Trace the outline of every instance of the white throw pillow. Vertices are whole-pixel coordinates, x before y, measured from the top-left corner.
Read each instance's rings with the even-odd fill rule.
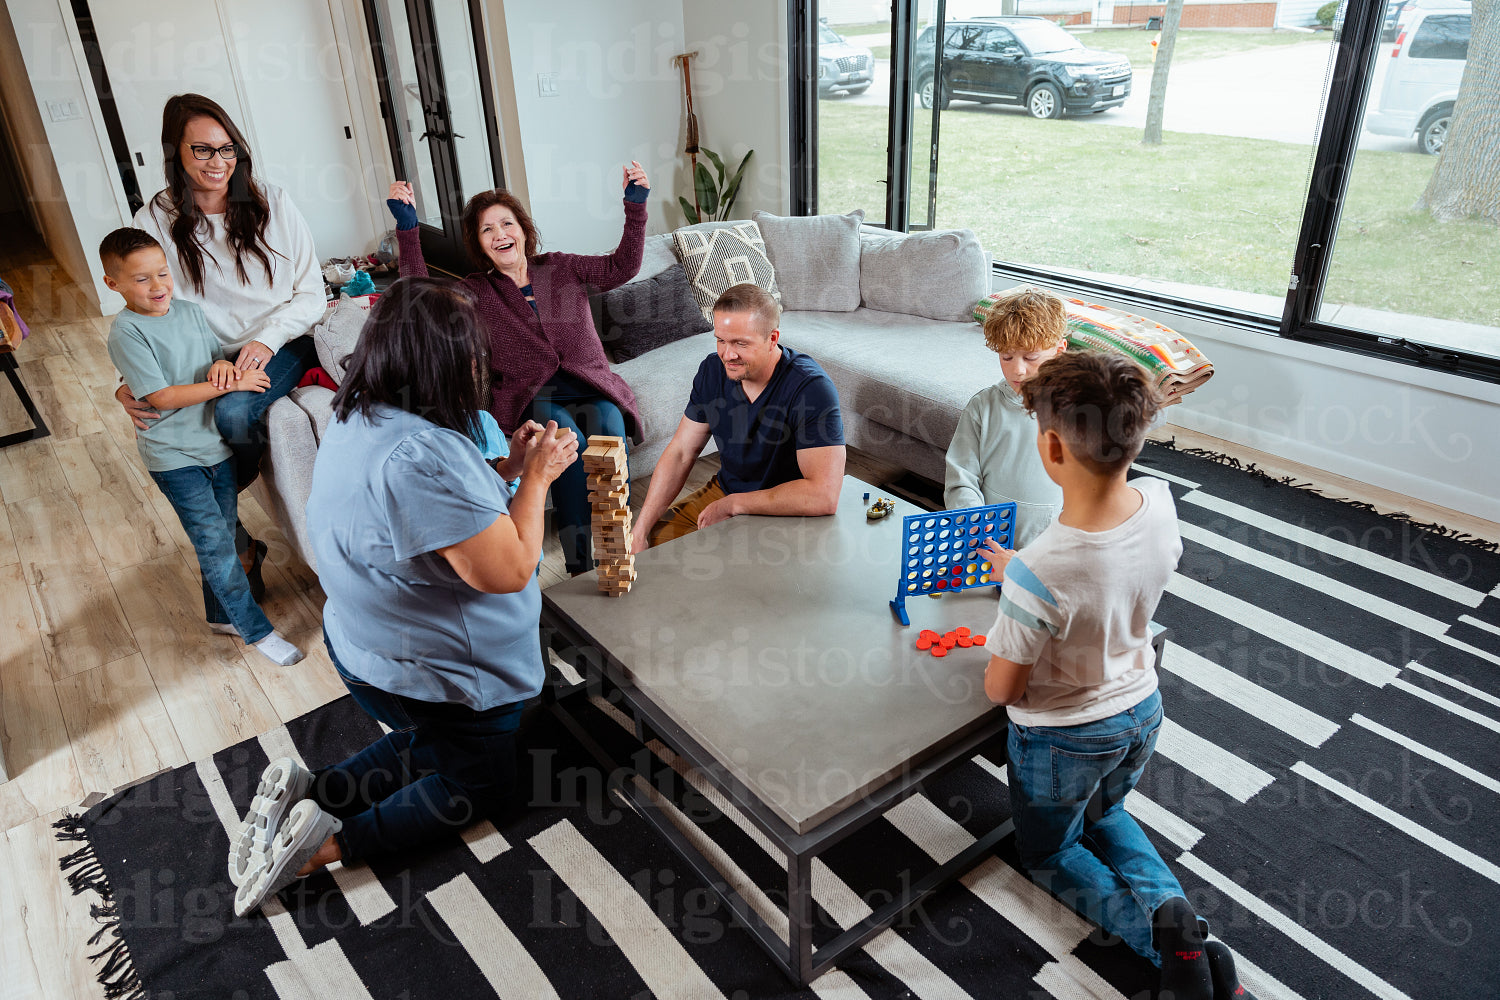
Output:
[[[373,302],[369,296],[341,296],[312,330],[316,352],[321,366],[336,384],[342,384],[345,372],[345,364],[357,345]]]
[[[873,309],[941,320],[971,321],[974,304],[991,291],[990,259],[970,229],[884,235],[865,233],[861,236],[860,287],[862,305]]]
[[[759,227],[781,291],[784,309],[842,312],[854,311],[860,304],[860,229],[865,213],[857,209],[844,215],[824,215],[805,217],[780,217],[756,210],[751,216]]]
[[[751,221],[705,223],[679,229],[673,232],[674,249],[688,276],[695,300],[706,319],[712,321],[713,307],[720,295],[730,287],[743,283],[753,283],[769,292],[779,302],[781,298],[774,269],[766,253],[764,241],[757,225]]]

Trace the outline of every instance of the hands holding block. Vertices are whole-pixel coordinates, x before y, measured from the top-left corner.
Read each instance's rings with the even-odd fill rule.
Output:
[[[591,527],[599,590],[610,596],[620,596],[629,590],[636,577],[634,558],[630,551],[631,515],[627,501],[625,444],[621,437],[590,436],[582,456],[592,505]]]

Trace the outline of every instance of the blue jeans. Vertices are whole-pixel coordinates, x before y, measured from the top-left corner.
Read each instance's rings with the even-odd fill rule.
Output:
[[[1160,967],[1160,957],[1153,943],[1152,915],[1166,900],[1186,895],[1137,822],[1124,810],[1123,799],[1137,783],[1153,750],[1163,718],[1160,693],[1154,692],[1136,706],[1110,718],[1073,727],[1047,728],[1010,724],[1008,773],[1020,860],[1035,881],[1086,918],[1123,939],[1135,951]]]
[[[617,436],[628,441],[624,417],[617,405],[599,395],[597,391],[558,371],[551,381],[542,386],[528,408],[527,417],[544,425],[555,420],[560,428],[572,429],[579,437],[581,451],[590,435]],[[554,517],[568,572],[577,573],[593,568],[591,533],[591,506],[583,463],[581,459],[568,467],[554,482],[551,488]]]
[[[165,472],[149,472],[151,478],[170,502],[195,550],[202,580],[206,619],[213,624],[232,623],[246,643],[255,643],[272,632],[272,625],[251,595],[250,585],[236,549],[237,493],[233,459],[227,459],[211,467],[190,466]]]
[[[311,795],[321,808],[344,821],[342,830],[335,835],[345,861],[402,853],[460,831],[481,819],[499,816],[512,802],[516,768],[516,732],[524,703],[511,703],[479,712],[462,704],[422,702],[384,691],[351,676],[341,664],[325,632],[324,640],[332,661],[350,694],[365,712],[393,731],[339,764],[317,772]]]
[[[270,387],[263,393],[244,391],[228,393],[215,402],[215,422],[222,438],[232,451],[238,489],[243,490],[258,477],[260,462],[268,440],[265,416],[272,404],[289,393],[308,371],[319,365],[313,338],[309,335],[294,338],[273,355],[264,368],[270,380]]]

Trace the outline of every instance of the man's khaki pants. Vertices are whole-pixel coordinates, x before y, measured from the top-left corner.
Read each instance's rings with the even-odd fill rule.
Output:
[[[689,534],[697,530],[697,521],[700,514],[707,506],[724,497],[726,493],[715,475],[708,483],[670,508],[652,528],[649,534],[650,545],[654,546]]]

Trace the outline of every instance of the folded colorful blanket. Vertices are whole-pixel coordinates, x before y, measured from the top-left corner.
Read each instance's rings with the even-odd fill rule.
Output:
[[[1161,324],[1108,307],[1068,298],[1065,303],[1069,348],[1076,350],[1103,350],[1123,354],[1138,364],[1147,374],[1170,406],[1211,378],[1214,372],[1213,364],[1185,337]],[[974,309],[975,320],[982,324],[996,295],[979,300]]]

